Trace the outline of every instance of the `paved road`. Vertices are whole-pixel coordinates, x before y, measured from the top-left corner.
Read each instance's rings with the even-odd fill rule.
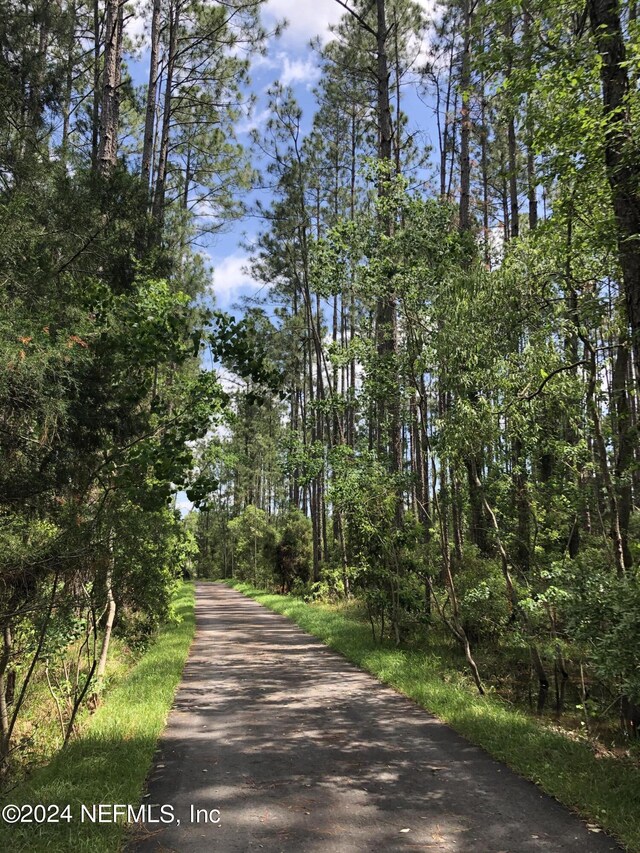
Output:
[[[147,824],[132,849],[138,852],[175,851],[182,853],[257,851],[296,853],[393,853],[397,851],[454,851],[458,853],[601,853],[621,849],[605,835],[593,833],[577,817],[400,695],[353,666],[286,619],[220,585],[197,584],[197,634],[149,782],[147,806],[171,805],[181,825]],[[219,809],[220,823],[192,822],[191,806],[204,812]]]

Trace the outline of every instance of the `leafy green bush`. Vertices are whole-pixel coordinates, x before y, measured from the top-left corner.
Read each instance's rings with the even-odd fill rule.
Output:
[[[636,570],[630,572],[624,577],[619,577],[610,569],[602,569],[585,559],[589,552],[585,552],[577,566],[569,600],[567,604],[568,630],[587,651],[595,673],[611,686],[613,690],[636,704],[640,704],[640,573]]]
[[[500,565],[497,560],[480,557],[475,546],[465,545],[461,565],[455,577],[456,588],[458,595],[461,618],[466,634],[473,643],[480,643],[498,639],[504,632],[510,619],[510,611],[505,589],[505,582]]]
[[[263,510],[249,504],[241,513],[229,522],[228,528],[232,538],[234,561],[234,576],[241,580],[251,580],[254,584],[269,587],[274,583],[275,550],[277,545],[278,534],[271,520]]]
[[[311,572],[312,533],[311,522],[301,511],[291,508],[286,515],[280,533],[280,539],[275,549],[275,569],[279,584],[283,592],[292,591],[295,586],[298,590],[308,582]]]

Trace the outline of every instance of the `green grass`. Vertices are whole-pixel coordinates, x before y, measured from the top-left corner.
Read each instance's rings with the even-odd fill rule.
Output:
[[[35,770],[49,763],[61,748],[64,736],[61,730],[58,714],[47,683],[43,667],[37,666],[31,681],[26,701],[17,722],[13,740],[21,744],[14,754],[12,765],[12,778],[15,784],[19,784]],[[112,635],[106,672],[100,692],[108,692],[128,675],[140,656],[120,637]],[[82,639],[67,649],[66,665],[71,673],[75,670],[78,652]],[[75,723],[76,730],[81,731],[91,715],[90,709],[86,705],[78,711]],[[65,700],[61,697],[61,704],[69,714]],[[59,663],[56,674],[61,675]],[[83,676],[86,672],[86,665],[81,672]]]
[[[30,779],[5,797],[2,804],[70,804],[74,819],[69,823],[33,825],[18,824],[9,826],[0,820],[0,850],[15,853],[103,853],[120,850],[123,842],[124,824],[93,824],[79,821],[80,804],[139,804],[158,738],[162,732],[185,662],[195,628],[193,584],[181,584],[175,603],[175,611],[181,621],[167,624],[160,632],[157,639],[128,674],[107,695],[104,701],[84,727],[80,736],[74,740],[45,767],[34,773]]]
[[[481,697],[463,684],[453,671],[447,679],[440,658],[429,652],[374,645],[368,624],[332,606],[264,592],[242,583],[226,583],[274,611],[284,615],[362,668],[403,693],[450,725],[456,730],[525,777],[535,782],[547,793],[616,836],[629,851],[640,851],[640,768],[630,760],[608,755],[598,756],[587,742],[569,737],[503,702],[496,696]]]

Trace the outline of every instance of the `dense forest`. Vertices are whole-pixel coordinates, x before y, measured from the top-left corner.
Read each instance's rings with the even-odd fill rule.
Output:
[[[266,298],[246,300],[245,312],[282,383],[277,393],[265,396],[251,380],[239,383],[228,425],[200,447],[200,467],[219,483],[203,511],[192,518],[202,571],[307,595],[360,601],[378,638],[397,643],[446,635],[458,648],[479,691],[496,685],[538,711],[619,715],[630,734],[640,720],[639,464],[638,403],[640,372],[640,157],[638,133],[638,28],[635,2],[562,3],[453,0],[436,8],[428,21],[421,5],[405,0],[348,3],[329,43],[316,49],[322,73],[310,132],[291,90],[271,88],[271,121],[255,140],[264,154],[274,197],[260,209],[263,226],[252,252],[252,275],[268,287]]]
[[[5,775],[23,751],[39,754],[41,734],[22,721],[30,693],[48,689],[61,740],[66,743],[85,704],[98,702],[114,628],[132,647],[143,646],[169,608],[174,580],[188,569],[196,547],[174,508],[172,494],[184,487],[195,498],[212,488],[196,470],[189,443],[205,436],[229,403],[216,374],[201,367],[200,352],[233,359],[237,369],[258,378],[261,365],[243,325],[202,302],[211,275],[194,245],[238,213],[238,199],[252,179],[248,156],[235,141],[233,126],[243,102],[249,55],[262,49],[266,36],[257,19],[259,3],[154,3],[150,13],[149,86],[135,87],[123,57],[136,54],[126,26],[135,11],[122,1],[0,3],[0,347],[0,629],[0,767]]]
[[[139,6],[119,0],[0,0],[0,454],[0,766],[5,776],[31,735],[21,721],[32,690],[47,687],[66,743],[84,706],[98,703],[113,633],[141,647],[169,612],[172,587],[182,572],[240,580],[361,606],[379,642],[451,642],[480,693],[496,683],[537,709],[621,716],[628,735],[640,724],[640,441],[640,272],[639,29],[635,0],[565,1],[447,0],[430,11],[412,0],[335,0],[344,13],[328,41],[311,46],[321,73],[314,116],[304,116],[291,88],[277,83],[269,91],[270,118],[243,147],[236,129],[251,105],[251,65],[280,35],[261,24],[262,0],[154,0]],[[217,310],[210,297],[211,272],[200,249],[248,211],[261,222],[250,268],[264,295],[245,302],[241,319]],[[195,504],[184,523],[174,505],[180,490]],[[144,52],[149,82],[136,85],[134,65]],[[128,26],[134,18],[145,25],[141,43]]]

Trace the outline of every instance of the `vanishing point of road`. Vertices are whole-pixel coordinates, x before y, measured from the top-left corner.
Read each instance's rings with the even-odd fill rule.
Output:
[[[130,848],[138,853],[195,853],[261,851],[272,853],[391,853],[398,851],[445,851],[455,853],[602,853],[622,849],[603,833],[594,833],[575,815],[407,699],[354,666],[288,620],[220,584],[197,583],[197,633],[148,784],[147,804],[170,804],[181,823],[147,825]]]

